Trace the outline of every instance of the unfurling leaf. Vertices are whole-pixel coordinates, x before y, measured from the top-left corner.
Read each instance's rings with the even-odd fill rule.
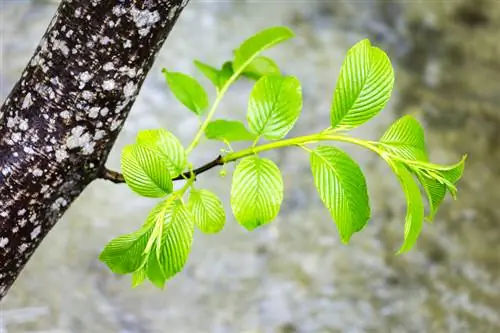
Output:
[[[209,191],[201,189],[202,190],[192,190],[190,194],[187,206],[189,211],[191,212],[196,225],[203,233],[215,233],[220,232],[223,228],[226,220],[223,204],[216,195]]]
[[[207,94],[205,90],[197,80],[190,76],[179,72],[170,72],[163,68],[163,73],[172,92],[177,99],[185,106],[199,116],[202,115],[207,108],[209,103]]]
[[[208,139],[215,140],[231,142],[238,141],[245,141],[254,140],[256,137],[256,135],[248,131],[242,122],[238,121],[226,120],[216,120],[210,122],[205,130],[205,134]]]
[[[172,178],[177,177],[187,166],[187,159],[185,149],[175,135],[164,129],[156,129],[152,130],[145,130],[138,132],[137,141],[141,146],[144,146],[156,151],[165,158],[167,163],[164,165],[168,170]]]
[[[257,80],[264,76],[269,75],[281,75],[280,69],[276,63],[271,59],[267,57],[262,56],[258,56],[247,66],[242,74],[242,76],[246,77],[250,79]]]
[[[427,161],[428,159],[425,146],[424,132],[422,127],[415,118],[409,115],[406,115],[394,122],[384,134],[380,140],[381,146],[387,151],[399,157],[410,160]]]
[[[354,232],[360,231],[367,223],[370,216],[369,200],[365,178],[358,164],[354,161],[344,152],[337,148],[329,146],[320,146],[311,152],[310,158],[312,174],[321,199],[330,212],[337,226],[342,242],[347,243]]]
[[[278,167],[271,160],[255,156],[243,158],[236,168],[233,175],[231,193],[231,206],[235,217],[238,222],[247,229],[251,230],[264,224],[271,222],[278,214],[283,198],[283,183],[281,173]]]
[[[132,144],[125,147],[122,152],[121,159],[121,167],[124,178],[128,186],[135,192],[146,197],[162,197],[172,192],[173,185],[169,171],[166,169],[167,161],[165,157],[160,155],[153,149],[137,144]]]
[[[259,32],[242,43],[239,48],[235,51],[235,55],[233,65],[233,70],[236,72],[240,71],[243,72],[246,66],[261,52],[281,42],[288,40],[294,36],[293,32],[288,27],[270,27]]]
[[[441,170],[434,170],[434,174],[440,177],[437,179],[421,173],[417,173],[417,176],[427,196],[429,204],[429,214],[426,218],[430,221],[432,221],[438,209],[445,197],[447,189],[454,197],[456,190],[449,184],[455,185],[462,176],[464,168],[465,157],[458,163],[449,167],[442,167]]]
[[[385,52],[378,48],[371,46],[370,42],[365,39],[358,43],[350,49],[344,61],[334,94],[331,115],[331,127],[335,128],[339,127],[344,129],[348,129],[356,127],[375,116],[386,104],[390,97],[394,82],[394,74],[390,61]]]
[[[405,166],[397,162],[389,162],[390,166],[396,174],[404,191],[407,203],[407,211],[405,220],[404,235],[404,240],[403,244],[399,250],[398,253],[408,252],[415,244],[422,229],[424,217],[424,203],[418,185],[410,172]]]
[[[282,139],[292,128],[299,117],[302,107],[302,93],[300,83],[296,77],[286,77],[274,75],[265,76],[258,80],[251,92],[248,109],[247,117],[249,125],[252,131],[270,140]]]
[[[105,247],[99,257],[99,259],[107,265],[114,273],[121,274],[125,274],[134,272],[141,268],[143,261],[143,253],[150,237],[151,237],[153,226],[151,225],[145,225],[139,230],[135,232],[121,236],[110,241]],[[138,273],[134,280],[135,280],[134,285],[142,278]]]

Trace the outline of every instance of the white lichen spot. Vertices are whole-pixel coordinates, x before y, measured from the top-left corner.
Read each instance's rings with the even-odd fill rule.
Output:
[[[12,117],[9,117],[7,120],[7,127],[10,128],[14,127],[17,123],[17,119]]]
[[[57,162],[61,162],[68,157],[68,155],[66,151],[62,149],[59,149],[55,151],[55,157]]]
[[[68,111],[63,111],[59,113],[59,116],[64,119],[69,119],[71,117],[71,113]]]
[[[18,212],[18,216],[22,216],[26,213],[26,209],[22,208],[24,209],[19,210]]]
[[[4,248],[9,242],[9,239],[5,237],[1,237],[3,238],[0,238],[0,248]]]
[[[51,209],[54,210],[58,210],[62,207],[66,206],[67,202],[67,200],[61,197],[59,197],[59,198],[55,200],[55,202],[51,205]]]
[[[179,7],[178,5],[174,5],[170,10],[167,17],[169,21],[170,20],[173,20]]]
[[[131,16],[132,14],[132,18],[137,28],[141,28],[148,27],[153,25],[160,20],[160,16],[158,12],[159,11],[153,11],[153,12],[146,9],[144,10],[140,10],[134,7],[130,11]]]
[[[70,51],[64,40],[61,40],[58,39],[54,40],[52,48],[53,51],[58,50],[60,50],[62,54],[66,57],[68,57]]]
[[[33,103],[31,96],[31,93],[28,93],[25,97],[23,101],[22,107],[20,108],[25,109],[26,109],[30,107]]]
[[[110,91],[114,89],[116,85],[114,80],[105,80],[102,85],[103,90],[108,91]]]
[[[18,251],[20,253],[22,253],[29,247],[27,243],[23,243],[19,246]]]
[[[87,71],[80,73],[80,80],[85,83],[86,83],[92,79],[93,75],[91,74]]]
[[[49,185],[45,185],[41,188],[40,192],[42,193],[45,193],[50,187]]]
[[[17,132],[13,133],[12,132],[11,138],[13,142],[19,142],[21,139],[22,138],[21,133]]]
[[[104,70],[106,71],[110,71],[114,69],[114,65],[113,62],[106,62],[108,63],[104,64],[103,69]]]
[[[33,172],[32,172],[35,177],[39,177],[43,175],[43,171],[42,170],[37,168],[38,169],[33,170]]]
[[[82,92],[82,97],[86,100],[90,101],[94,99],[95,98],[95,94],[92,92],[87,90]]]
[[[26,119],[21,119],[19,122],[19,129],[23,131],[24,131],[28,130],[29,126],[28,124],[28,120]]]
[[[30,235],[32,240],[33,240],[38,237],[38,236],[41,232],[41,226],[38,226],[34,228]]]
[[[101,109],[100,112],[101,116],[105,117],[109,112],[109,109],[106,107],[105,107]]]
[[[129,98],[133,96],[136,93],[137,87],[132,81],[130,81],[124,86],[123,90],[124,96],[125,98]]]
[[[99,107],[92,107],[89,111],[89,117],[94,119],[98,117],[100,109]]]
[[[132,47],[132,43],[131,40],[128,39],[124,42],[123,47],[126,48],[130,48]]]
[[[81,16],[82,8],[80,7],[81,8],[77,8],[74,13],[75,18],[79,18]]]
[[[107,131],[101,130],[97,130],[94,135],[94,140],[99,140],[103,138],[105,136],[106,132]]]
[[[125,13],[126,13],[126,9],[122,6],[120,5],[116,5],[118,6],[113,7],[112,12],[115,16],[119,17]]]
[[[85,155],[90,155],[94,152],[95,142],[86,142],[82,147],[82,153]]]
[[[103,36],[105,37],[101,38],[100,43],[103,45],[107,45],[113,42],[112,39],[111,39],[107,36]]]
[[[120,120],[113,120],[110,126],[111,131],[114,131],[115,130],[121,125],[122,121]]]

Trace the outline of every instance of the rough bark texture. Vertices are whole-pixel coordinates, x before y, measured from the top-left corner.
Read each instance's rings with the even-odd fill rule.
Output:
[[[0,112],[0,299],[4,296],[36,248],[72,202],[100,172],[149,69],[178,16],[188,1],[180,0],[63,0],[40,44],[17,84],[5,101]]]

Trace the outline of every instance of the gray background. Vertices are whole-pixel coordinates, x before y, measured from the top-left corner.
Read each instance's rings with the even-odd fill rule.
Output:
[[[78,199],[44,241],[2,303],[0,314],[0,332],[130,332],[500,332],[500,210],[498,189],[500,128],[500,1],[200,1],[192,0],[178,21],[145,84],[107,164],[118,169],[120,148],[131,142],[139,129],[166,127],[188,144],[196,129],[197,120],[174,100],[161,76],[161,67],[187,72],[201,78],[190,61],[196,58],[218,65],[231,56],[231,52],[244,38],[269,25],[286,24],[295,30],[298,38],[269,52],[287,73],[295,75],[303,82],[304,110],[292,136],[321,130],[328,121],[329,105],[343,56],[350,46],[366,36],[389,53],[396,70],[396,88],[389,106],[379,116],[356,131],[360,137],[376,139],[396,117],[411,112],[424,122],[432,160],[443,163],[455,162],[466,151],[469,158],[457,201],[446,200],[433,225],[426,225],[415,249],[402,257],[393,255],[402,242],[405,206],[403,195],[396,180],[381,160],[370,153],[351,146],[342,146],[358,160],[367,175],[373,215],[368,227],[346,246],[340,244],[334,224],[317,196],[308,167],[308,155],[293,148],[267,154],[282,167],[285,183],[285,199],[282,211],[275,223],[248,234],[229,216],[224,232],[210,237],[197,232],[187,267],[161,292],[148,284],[131,290],[129,277],[114,276],[96,257],[109,239],[138,228],[155,202],[136,196],[124,186],[95,181]],[[20,75],[56,9],[57,1],[0,0],[0,97],[2,101]],[[242,82],[232,88],[220,107],[219,115],[243,120],[250,84]],[[227,204],[231,177],[220,179],[216,169],[200,177],[199,184],[218,193]],[[206,142],[193,155],[196,165],[213,159],[221,145]]]

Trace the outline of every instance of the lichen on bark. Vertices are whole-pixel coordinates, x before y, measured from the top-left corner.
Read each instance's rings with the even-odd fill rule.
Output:
[[[73,201],[100,172],[157,53],[162,46],[182,10],[187,4],[187,0],[124,0],[120,1],[102,0],[63,0],[27,67],[0,109],[0,299],[4,296],[36,248]]]

